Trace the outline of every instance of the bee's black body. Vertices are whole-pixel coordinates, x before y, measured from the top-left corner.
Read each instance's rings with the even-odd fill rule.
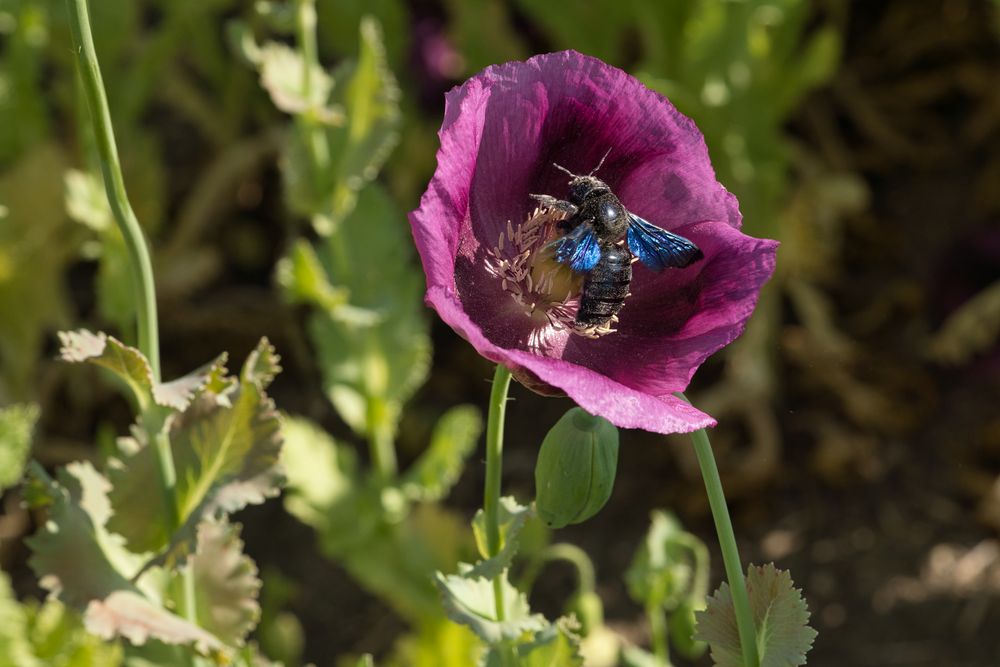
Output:
[[[605,325],[620,311],[628,295],[632,274],[632,253],[617,245],[628,228],[628,215],[623,205],[606,184],[593,177],[586,177],[571,185],[568,198],[579,210],[562,223],[565,231],[571,231],[579,225],[588,222],[596,233],[600,250],[600,257],[592,270],[587,274],[582,289],[576,323],[583,327],[597,327]]]
[[[576,317],[576,322],[583,327],[596,327],[604,325],[614,317],[622,307],[628,294],[632,275],[632,255],[627,249],[614,245],[606,245],[601,247],[601,256],[596,266],[585,278],[579,307]]]
[[[702,251],[689,240],[655,226],[626,209],[607,184],[591,175],[578,176],[557,165],[572,176],[569,186],[568,201],[545,195],[530,195],[543,205],[566,212],[569,216],[558,225],[564,236],[554,242],[557,261],[567,264],[575,271],[586,273],[576,320],[578,326],[585,329],[606,327],[621,309],[629,293],[633,257],[637,257],[647,266],[656,271],[666,268],[683,268],[702,258]]]

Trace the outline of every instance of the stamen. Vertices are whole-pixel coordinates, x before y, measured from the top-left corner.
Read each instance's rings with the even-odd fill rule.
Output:
[[[526,313],[540,322],[541,329],[533,331],[529,344],[540,349],[549,341],[552,332],[566,331],[589,338],[595,339],[612,332],[611,324],[617,323],[617,317],[598,327],[581,327],[576,322],[583,276],[556,262],[548,245],[561,235],[556,224],[567,216],[560,210],[539,207],[533,210],[524,222],[516,227],[509,220],[499,236],[496,247],[488,251],[488,263],[491,273],[499,279],[501,286]]]

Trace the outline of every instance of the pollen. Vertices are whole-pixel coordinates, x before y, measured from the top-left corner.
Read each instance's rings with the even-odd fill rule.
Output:
[[[552,331],[566,331],[589,338],[596,338],[615,331],[609,326],[617,322],[617,316],[607,325],[599,327],[582,327],[575,322],[584,276],[556,261],[551,243],[561,236],[557,223],[567,216],[563,211],[547,208],[535,208],[517,228],[509,221],[499,236],[495,247],[488,251],[488,265],[492,274],[499,280],[503,289],[523,311],[543,328]],[[539,343],[546,337],[546,332],[538,331]]]

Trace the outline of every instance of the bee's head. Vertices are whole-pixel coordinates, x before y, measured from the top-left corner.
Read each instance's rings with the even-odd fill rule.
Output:
[[[569,184],[569,189],[568,198],[571,203],[579,205],[589,196],[593,194],[600,194],[610,191],[610,188],[602,181],[592,175],[602,166],[610,151],[610,147],[596,167],[587,175],[583,176],[577,175],[558,164],[553,164],[559,169],[571,176]]]
[[[569,188],[568,197],[569,201],[577,205],[581,205],[586,198],[595,194],[600,194],[609,191],[609,187],[602,181],[592,176],[575,176],[569,183]]]

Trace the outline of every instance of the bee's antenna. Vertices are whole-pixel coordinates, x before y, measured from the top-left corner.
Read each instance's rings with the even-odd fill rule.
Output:
[[[569,175],[574,178],[577,178],[578,176],[569,170],[562,166],[556,163],[552,163],[556,168],[561,170]]]
[[[609,148],[601,159],[598,164],[587,176],[591,176],[599,170],[610,153],[612,148]]]

